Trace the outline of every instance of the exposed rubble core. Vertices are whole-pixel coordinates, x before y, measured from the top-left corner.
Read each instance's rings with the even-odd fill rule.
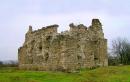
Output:
[[[57,32],[58,25],[53,25],[44,27],[41,29],[33,31],[32,28],[32,26],[29,26],[29,29],[25,37],[25,41],[22,47],[19,48],[18,51],[19,68],[21,69],[34,70],[45,70],[50,71],[50,70],[54,71],[58,70],[59,71],[66,71],[64,70],[73,71],[82,68],[90,68],[98,66],[108,66],[107,49],[107,39],[104,38],[104,34],[102,29],[102,25],[99,20],[100,19],[93,19],[92,22],[91,26],[88,27],[88,28],[82,24],[78,25],[75,25],[72,23],[69,25],[71,30],[60,33]]]

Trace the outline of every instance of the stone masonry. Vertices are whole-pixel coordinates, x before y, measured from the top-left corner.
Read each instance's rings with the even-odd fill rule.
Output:
[[[19,48],[18,51],[19,68],[21,69],[32,70],[36,70],[55,71],[63,71],[67,70],[72,71],[82,68],[90,68],[100,66],[108,66],[107,49],[107,39],[104,38],[104,34],[102,29],[102,25],[99,20],[100,19],[93,19],[92,22],[91,26],[87,27],[83,25],[84,24],[75,25],[72,23],[69,25],[70,29],[69,31],[65,31],[60,33],[57,32],[58,25],[54,25],[43,27],[40,29],[34,31],[32,30],[32,26],[29,26],[29,29],[25,37],[25,41],[22,47]]]

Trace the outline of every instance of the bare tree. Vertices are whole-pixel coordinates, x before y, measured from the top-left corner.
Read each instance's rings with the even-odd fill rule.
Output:
[[[126,39],[119,38],[112,41],[112,51],[115,56],[119,59],[121,64],[130,64],[130,44],[128,40]]]

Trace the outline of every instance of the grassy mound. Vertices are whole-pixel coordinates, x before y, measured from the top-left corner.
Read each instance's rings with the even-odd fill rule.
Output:
[[[0,82],[130,82],[130,66],[111,66],[109,67],[104,67],[91,70],[86,69],[82,69],[79,73],[71,73],[55,72],[51,72],[35,71],[26,71],[18,70],[15,68],[0,68]]]

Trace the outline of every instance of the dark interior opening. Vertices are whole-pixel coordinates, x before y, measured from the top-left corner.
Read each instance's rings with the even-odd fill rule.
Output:
[[[81,56],[77,56],[78,60],[81,60],[83,58]]]
[[[42,50],[42,46],[41,47],[40,45],[39,50]]]
[[[45,39],[48,41],[53,37],[51,36],[49,36]]]
[[[94,58],[94,60],[98,60],[98,58]]]

